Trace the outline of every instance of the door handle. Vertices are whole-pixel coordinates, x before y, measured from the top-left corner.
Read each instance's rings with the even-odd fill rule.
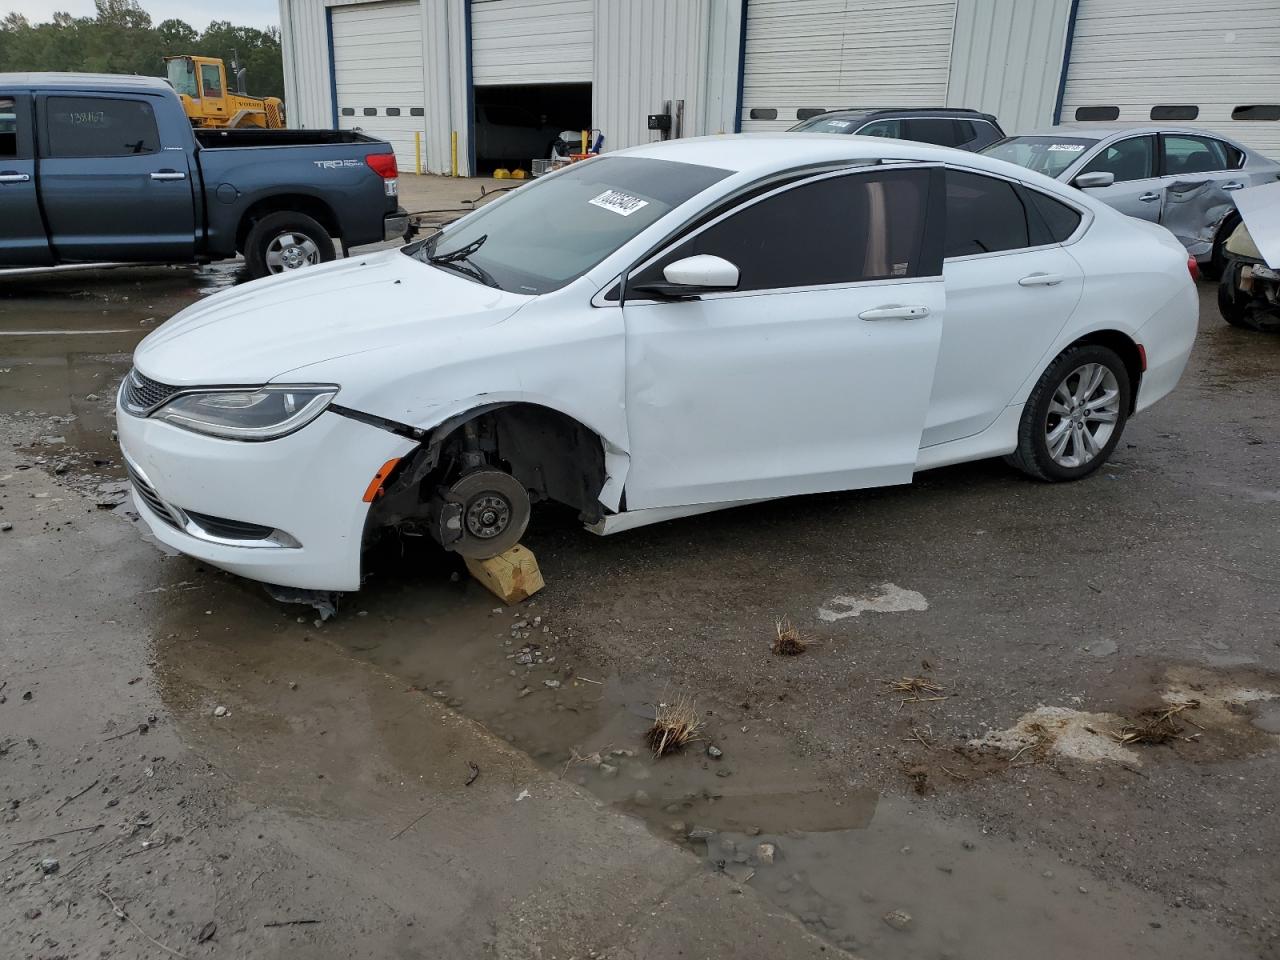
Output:
[[[1045,273],[1036,273],[1021,278],[1018,282],[1022,287],[1043,286],[1053,286],[1062,282],[1065,278],[1060,275]]]
[[[0,183],[14,183],[29,182],[31,178],[29,174],[14,172],[8,172],[0,173]]]
[[[165,181],[186,180],[186,174],[181,172],[170,170],[163,170],[158,172],[151,172],[150,179],[158,181]]]
[[[1225,191],[1236,191],[1244,188],[1245,184],[1233,181],[1222,184],[1222,189]]]
[[[869,309],[860,313],[859,318],[866,321],[915,319],[926,317],[930,314],[929,307],[922,305],[888,305],[880,307]]]
[[[1160,194],[1153,192],[1149,192],[1138,197],[1139,200],[1143,202],[1151,202],[1160,199]]]

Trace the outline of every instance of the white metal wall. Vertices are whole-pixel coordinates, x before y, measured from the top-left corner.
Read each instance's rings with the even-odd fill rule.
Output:
[[[1280,159],[1280,121],[1233,121],[1230,116],[1235,106],[1280,103],[1280,2],[1276,0],[1198,0],[1192,4],[1173,0],[1080,0],[1063,102],[1062,122],[1073,122],[1078,107],[1118,106],[1120,113],[1116,126],[1150,122],[1150,109],[1158,105],[1198,105],[1198,119],[1178,123],[1220,132]]]
[[[328,128],[334,125],[329,77],[330,71],[327,37],[327,10],[323,0],[279,0],[281,26],[286,115],[289,126],[304,128]]]
[[[592,82],[594,39],[593,40],[594,0],[472,0],[472,62],[473,80],[476,85]]]
[[[785,130],[796,123],[798,109],[830,109],[849,106],[935,106],[946,101],[953,28],[956,16],[956,0],[748,0],[747,13],[742,131]],[[776,120],[752,119],[752,111],[777,111]]]
[[[1014,133],[1047,126],[1052,123],[1061,72],[1071,0],[958,0],[952,45],[946,106],[972,108],[995,114],[1006,132]]]
[[[683,100],[683,129],[685,137],[705,132],[704,114],[707,91],[707,59],[711,0],[647,0],[643,4],[630,0],[597,0],[595,40],[598,61],[592,88],[592,124],[604,133],[606,149],[614,149],[661,140],[660,134],[647,129],[647,115],[663,112],[665,101],[671,101],[674,116],[677,101]]]
[[[396,0],[390,2],[349,5],[331,10],[332,54],[339,128],[359,130],[392,143],[400,169],[414,171],[416,155],[415,134],[424,132],[425,119],[423,46],[421,12],[418,0]]]

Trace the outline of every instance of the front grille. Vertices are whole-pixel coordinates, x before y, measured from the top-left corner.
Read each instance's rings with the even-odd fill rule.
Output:
[[[173,396],[180,389],[149,379],[136,370],[132,369],[125,379],[123,397],[126,408],[132,413],[144,415],[152,411]]]
[[[241,521],[226,519],[203,514],[188,510],[185,515],[206,533],[223,539],[251,541],[268,539],[275,532],[273,528]]]
[[[183,526],[175,515],[172,509],[163,501],[152,487],[134,467],[126,461],[126,469],[130,480],[137,495],[159,519],[175,529],[182,530]]]

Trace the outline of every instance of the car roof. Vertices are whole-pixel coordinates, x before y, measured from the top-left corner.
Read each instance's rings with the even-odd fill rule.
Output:
[[[58,72],[28,72],[24,73],[0,73],[0,87],[19,88],[66,89],[97,92],[115,92],[119,91],[142,92],[168,91],[172,89],[164,78],[146,76]]]
[[[942,107],[906,107],[902,108],[886,107],[846,107],[826,110],[807,119],[813,119],[825,116],[850,116],[869,117],[890,115],[891,116],[937,116],[979,118],[995,121],[996,119],[993,115],[968,108]]]
[[[752,177],[761,177],[795,168],[832,163],[889,160],[951,163],[1043,185],[1053,185],[1054,192],[1061,192],[1062,184],[1026,168],[979,154],[920,142],[858,135],[838,136],[822,133],[785,132],[767,133],[727,134],[662,141],[612,152],[605,156],[633,156],[681,162],[718,168]]]
[[[1106,126],[1081,123],[1065,123],[1057,126],[1011,135],[1015,137],[1029,136],[1044,137],[1067,136],[1086,137],[1102,140],[1125,136],[1165,133],[1205,136],[1232,142],[1231,138],[1215,132],[1200,128],[1175,125],[1162,125],[1150,124],[1126,126]]]

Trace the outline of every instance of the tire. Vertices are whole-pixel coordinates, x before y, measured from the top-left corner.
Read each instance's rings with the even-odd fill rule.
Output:
[[[1114,350],[1094,343],[1069,347],[1050,364],[1027,399],[1019,425],[1017,448],[1006,461],[1034,478],[1050,482],[1077,480],[1088,476],[1104,464],[1119,441],[1131,410],[1131,380],[1123,361]]]
[[[463,476],[449,488],[448,499],[461,504],[462,512],[462,533],[460,538],[449,545],[448,549],[464,557],[486,559],[499,555],[517,544],[527,528],[532,510],[528,493],[516,478],[500,470],[482,469]]]
[[[263,217],[255,223],[245,240],[244,252],[251,279],[287,272],[335,259],[334,244],[326,229],[316,220],[304,214],[292,211],[280,211]]]
[[[1218,280],[1223,277],[1229,262],[1225,246],[1232,233],[1241,222],[1241,218],[1238,213],[1229,213],[1224,218],[1216,235],[1210,259],[1200,266],[1201,275],[1206,279],[1213,280]]]
[[[1258,329],[1250,319],[1249,299],[1242,297],[1238,287],[1239,277],[1243,265],[1238,261],[1230,261],[1225,268],[1218,286],[1217,299],[1219,311],[1224,320],[1230,325],[1247,329]]]

